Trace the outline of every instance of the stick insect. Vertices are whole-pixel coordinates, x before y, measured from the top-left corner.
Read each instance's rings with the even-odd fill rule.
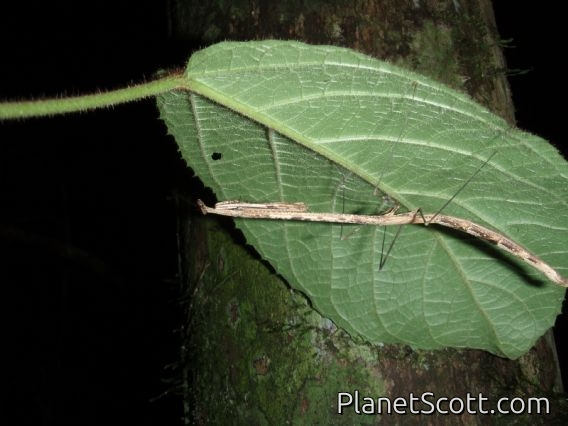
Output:
[[[446,202],[438,212],[433,214],[425,214],[419,209],[403,213],[397,213],[397,209],[393,209],[384,214],[376,215],[366,215],[339,213],[321,213],[309,212],[305,204],[300,202],[290,203],[281,202],[267,203],[250,203],[238,201],[225,201],[216,203],[214,208],[205,205],[201,200],[196,200],[202,214],[212,214],[240,218],[300,221],[383,226],[418,224],[426,226],[433,224],[446,227],[463,232],[490,243],[520,259],[541,272],[554,283],[562,287],[568,287],[568,279],[564,277],[544,261],[519,244],[500,233],[466,219],[441,214],[442,210],[458,195],[495,153],[458,189],[455,195]],[[387,253],[392,249],[392,243]],[[395,237],[399,234],[400,228]]]

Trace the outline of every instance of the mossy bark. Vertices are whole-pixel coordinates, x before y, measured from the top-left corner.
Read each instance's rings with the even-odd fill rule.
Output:
[[[354,340],[312,309],[304,297],[291,289],[241,241],[229,222],[212,218],[196,218],[183,213],[180,218],[180,262],[188,315],[183,350],[186,415],[186,423],[209,424],[375,424],[385,420],[388,424],[511,424],[547,424],[568,414],[567,407],[558,393],[561,389],[553,343],[549,337],[541,339],[529,353],[515,361],[505,360],[484,352],[471,350],[416,351],[400,346],[373,346]],[[243,40],[272,38],[301,40],[312,43],[342,45],[414,69],[467,93],[513,123],[514,115],[490,0],[437,0],[401,2],[396,0],[306,1],[295,0],[273,3],[266,1],[201,2],[178,0],[171,2],[171,37],[180,40],[198,40],[201,46],[228,39]],[[351,410],[342,416],[337,415],[337,393],[356,391],[362,395],[395,397],[432,392],[438,397],[464,397],[469,392],[490,398],[484,408],[491,409],[499,397],[550,397],[551,414],[546,416],[485,417],[466,414],[459,416],[361,416]]]

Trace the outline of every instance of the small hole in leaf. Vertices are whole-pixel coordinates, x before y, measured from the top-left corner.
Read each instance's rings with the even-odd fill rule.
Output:
[[[214,152],[211,156],[212,159],[216,161],[216,160],[220,160],[222,158],[222,154],[218,152]]]

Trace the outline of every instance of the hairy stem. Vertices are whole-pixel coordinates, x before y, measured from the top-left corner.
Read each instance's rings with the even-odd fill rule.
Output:
[[[170,74],[159,79],[125,88],[111,91],[73,97],[39,100],[24,101],[0,103],[0,120],[17,119],[57,115],[75,112],[80,112],[109,107],[115,105],[139,100],[158,95],[165,92],[184,87],[184,79],[181,74]]]

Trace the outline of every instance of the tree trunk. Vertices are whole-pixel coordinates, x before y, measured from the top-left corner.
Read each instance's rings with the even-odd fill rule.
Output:
[[[403,346],[375,346],[356,341],[313,310],[303,295],[290,289],[242,240],[229,222],[212,218],[193,217],[184,209],[180,213],[179,234],[182,284],[187,303],[187,320],[183,353],[186,424],[343,424],[364,423],[461,425],[512,423],[512,418],[464,414],[460,416],[396,415],[363,416],[352,407],[338,416],[338,393],[359,391],[361,396],[397,398],[433,392],[432,400],[482,394],[489,399],[481,408],[497,410],[496,401],[501,398],[549,397],[551,415],[515,416],[516,424],[547,424],[568,414],[568,410],[557,392],[562,392],[553,339],[549,333],[531,351],[516,361],[502,359],[485,352],[474,350],[415,351]],[[294,39],[316,44],[334,44],[352,48],[426,74],[468,94],[513,124],[513,109],[490,0],[432,0],[428,1],[362,0],[322,2],[289,1],[274,3],[262,0],[246,2],[201,2],[186,0],[170,0],[170,28],[173,40],[198,40],[201,47],[221,40]]]

